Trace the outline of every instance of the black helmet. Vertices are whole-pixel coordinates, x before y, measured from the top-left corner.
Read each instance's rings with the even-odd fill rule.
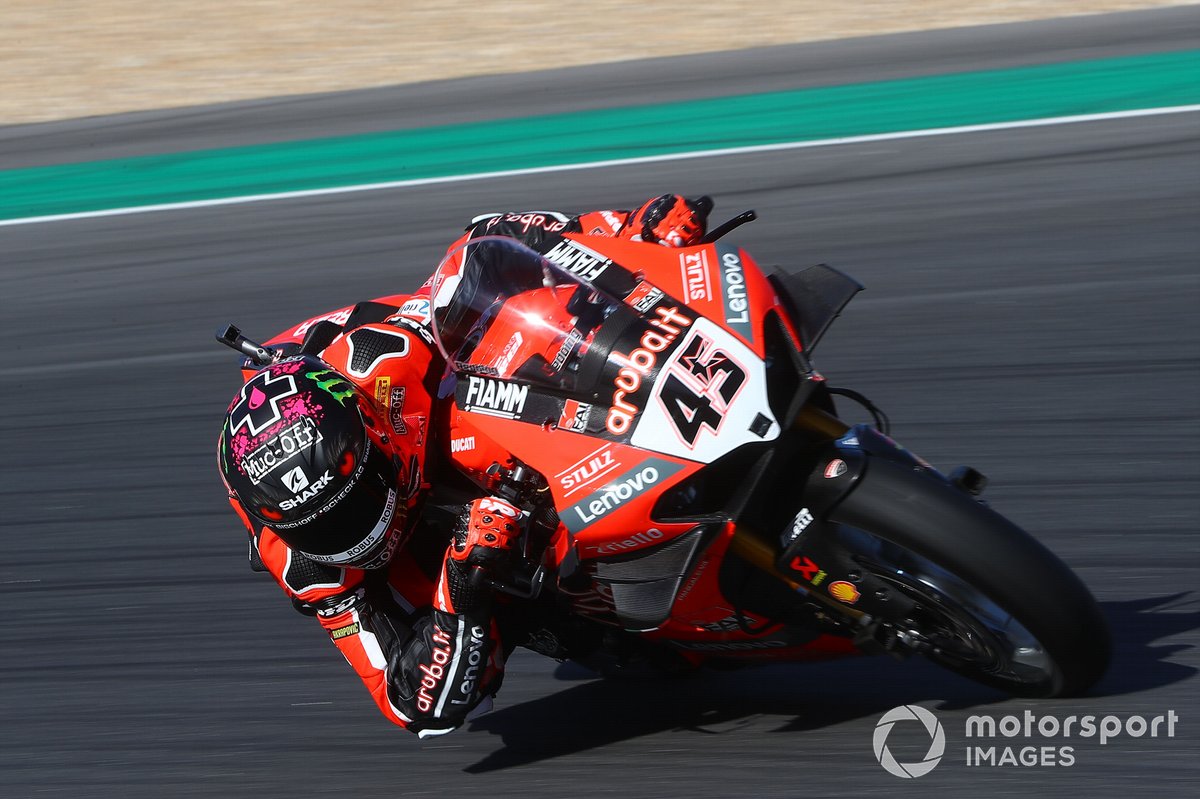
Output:
[[[249,380],[230,404],[220,441],[219,464],[224,480],[250,515],[271,528],[288,546],[319,562],[362,569],[385,566],[398,546],[404,529],[407,497],[398,495],[403,464],[372,414],[372,401],[361,389],[323,361],[311,355],[302,355],[268,366]]]

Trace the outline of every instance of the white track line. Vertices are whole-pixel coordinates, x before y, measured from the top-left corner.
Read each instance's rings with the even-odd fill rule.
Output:
[[[715,157],[923,137],[1004,130],[1194,112],[1200,111],[1200,104],[1093,114],[1066,116],[953,127],[926,129],[857,136],[696,151],[560,165],[375,183],[307,190],[239,196],[225,198],[110,209],[95,211],[0,220],[0,226],[9,226],[208,207],[320,196],[537,174],[688,159]]]

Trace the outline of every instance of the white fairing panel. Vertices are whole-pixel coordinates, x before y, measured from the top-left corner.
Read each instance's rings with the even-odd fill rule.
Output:
[[[663,366],[656,378],[650,397],[637,423],[631,442],[634,446],[707,464],[746,443],[769,441],[778,437],[780,428],[771,411],[767,400],[765,367],[761,359],[741,341],[712,321],[700,317],[689,329],[683,343]]]

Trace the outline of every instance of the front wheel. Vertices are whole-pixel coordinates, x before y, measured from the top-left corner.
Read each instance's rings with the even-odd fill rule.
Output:
[[[1082,693],[1102,676],[1109,662],[1109,633],[1094,598],[1076,575],[1051,552],[1018,527],[954,487],[920,469],[873,456],[857,486],[830,514],[830,519],[841,524],[840,544],[873,580],[904,597],[902,616],[880,619],[878,633],[893,648],[915,651],[959,674],[1018,696],[1045,697]]]

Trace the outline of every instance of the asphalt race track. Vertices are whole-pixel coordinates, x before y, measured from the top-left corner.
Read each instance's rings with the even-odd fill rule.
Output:
[[[0,426],[6,444],[0,546],[0,796],[413,796],[644,797],[945,795],[1054,796],[1195,795],[1197,785],[1200,520],[1200,322],[1200,113],[802,150],[0,228],[0,306],[8,351]],[[224,502],[212,451],[222,412],[239,383],[234,356],[211,341],[216,326],[231,319],[262,338],[306,315],[418,284],[466,219],[489,209],[621,207],[666,190],[715,196],[718,220],[753,207],[762,219],[730,236],[766,264],[831,262],[868,285],[823,341],[816,360],[832,383],[863,390],[891,414],[894,436],[940,467],[971,463],[992,477],[989,499],[1075,567],[1100,601],[1115,634],[1116,662],[1093,696],[1055,701],[1012,701],[923,663],[882,659],[704,674],[687,679],[604,681],[527,653],[516,654],[495,711],[449,737],[422,742],[389,726],[316,624],[292,611],[274,583],[246,567],[243,536]],[[797,65],[820,62],[828,84],[971,67],[1199,46],[1196,8],[1148,14],[889,38],[687,59],[690,96],[811,81]],[[6,166],[87,159],[131,141],[150,152],[197,120],[210,129],[207,147],[265,137],[299,119],[349,118],[360,130],[387,128],[385,93],[361,95],[1,129]],[[1178,716],[1174,737],[1049,738],[1017,736],[988,745],[1074,747],[1074,765],[966,766],[964,724],[970,714],[1017,715]],[[946,758],[931,774],[911,782],[885,774],[872,753],[873,728],[885,710],[909,703],[933,709],[947,730]],[[475,91],[476,106],[499,113],[495,79],[453,84],[446,92],[410,88],[406,113],[446,118]],[[653,93],[655,68],[573,70],[564,82],[625,75],[607,90]],[[900,759],[919,759],[929,742],[897,735],[888,743]],[[506,91],[539,90],[548,77],[505,78]]]

